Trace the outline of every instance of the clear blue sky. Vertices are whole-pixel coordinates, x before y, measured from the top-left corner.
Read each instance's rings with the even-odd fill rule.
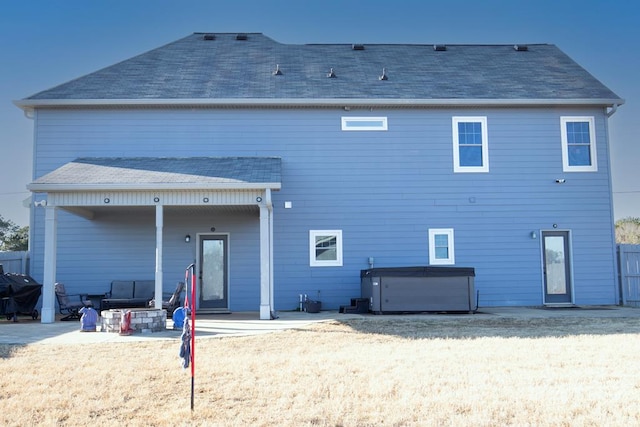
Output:
[[[613,187],[616,218],[640,215],[640,17],[640,3],[635,0],[602,1],[550,0],[530,1],[508,0],[463,1],[397,0],[316,0],[206,0],[90,0],[30,0],[26,1],[3,1],[0,5],[0,152],[0,215],[20,225],[28,225],[28,211],[21,203],[30,195],[25,186],[32,180],[33,123],[12,102],[196,32],[261,32],[281,43],[301,44],[306,43],[478,43],[483,44],[554,43],[627,102],[610,120]]]

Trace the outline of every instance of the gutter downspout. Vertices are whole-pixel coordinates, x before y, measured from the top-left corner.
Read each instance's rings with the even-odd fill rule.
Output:
[[[611,145],[609,130],[609,123],[608,119],[616,112],[618,107],[624,103],[615,103],[611,105],[611,109],[608,111],[605,110],[605,114],[607,118],[604,122],[607,144],[609,148],[607,151],[608,171],[608,189],[610,196],[609,205],[610,217],[612,221],[611,234],[611,238],[613,243],[612,251],[613,267],[614,275],[613,279],[614,287],[613,291],[615,304],[618,305],[623,304],[624,294],[622,290],[620,279],[620,268],[616,241],[615,228],[615,218],[613,194],[613,188],[611,166],[612,162],[610,149]]]

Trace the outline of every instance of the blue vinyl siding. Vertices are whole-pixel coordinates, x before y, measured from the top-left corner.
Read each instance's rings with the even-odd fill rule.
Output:
[[[282,158],[282,189],[274,193],[274,269],[276,310],[296,309],[299,294],[320,295],[324,308],[337,308],[360,294],[359,273],[373,256],[376,267],[425,265],[429,262],[428,229],[449,227],[455,231],[455,265],[475,268],[480,305],[541,305],[542,283],[540,237],[532,239],[529,232],[556,228],[571,231],[575,302],[579,304],[616,304],[613,223],[605,116],[600,108],[571,108],[453,109],[395,109],[374,111],[371,116],[388,118],[388,132],[345,132],[341,130],[342,110],[187,109],[39,110],[36,121],[35,174],[36,178],[78,157],[278,156]],[[136,216],[107,211],[90,221],[61,212],[59,225],[58,280],[67,282],[71,290],[106,291],[111,279],[154,278],[155,212],[142,210]],[[205,232],[214,224],[217,232],[230,234],[230,305],[232,310],[257,310],[259,303],[258,213],[202,215],[173,213],[164,217],[164,287],[169,292],[184,275],[184,268],[195,259],[195,243],[184,244],[184,235]],[[452,168],[452,116],[487,116],[491,170],[481,174],[455,174]],[[560,116],[595,116],[598,168],[596,173],[563,173],[560,128]],[[343,267],[314,268],[309,266],[309,230],[343,230]],[[36,278],[42,270],[43,243],[40,237],[34,241],[32,263]],[[43,236],[43,209],[39,209],[34,227],[37,236]],[[284,209],[285,200],[294,203],[292,209]],[[566,184],[555,184],[557,178],[566,178]],[[353,111],[353,116],[364,117],[363,111]]]

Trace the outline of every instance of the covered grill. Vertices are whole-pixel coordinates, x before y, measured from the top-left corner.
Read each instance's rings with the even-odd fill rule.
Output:
[[[17,315],[22,314],[31,316],[34,320],[38,318],[39,314],[35,308],[42,291],[42,285],[38,283],[30,276],[21,274],[5,273],[7,274],[0,274],[0,315],[6,316],[8,320],[17,321]]]

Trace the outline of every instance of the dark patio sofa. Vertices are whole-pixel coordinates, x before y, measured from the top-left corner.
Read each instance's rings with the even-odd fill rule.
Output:
[[[150,300],[154,299],[155,289],[155,280],[133,280],[129,281],[117,280],[111,281],[111,287],[110,291],[106,293],[100,304],[100,310],[127,308],[147,308]]]

